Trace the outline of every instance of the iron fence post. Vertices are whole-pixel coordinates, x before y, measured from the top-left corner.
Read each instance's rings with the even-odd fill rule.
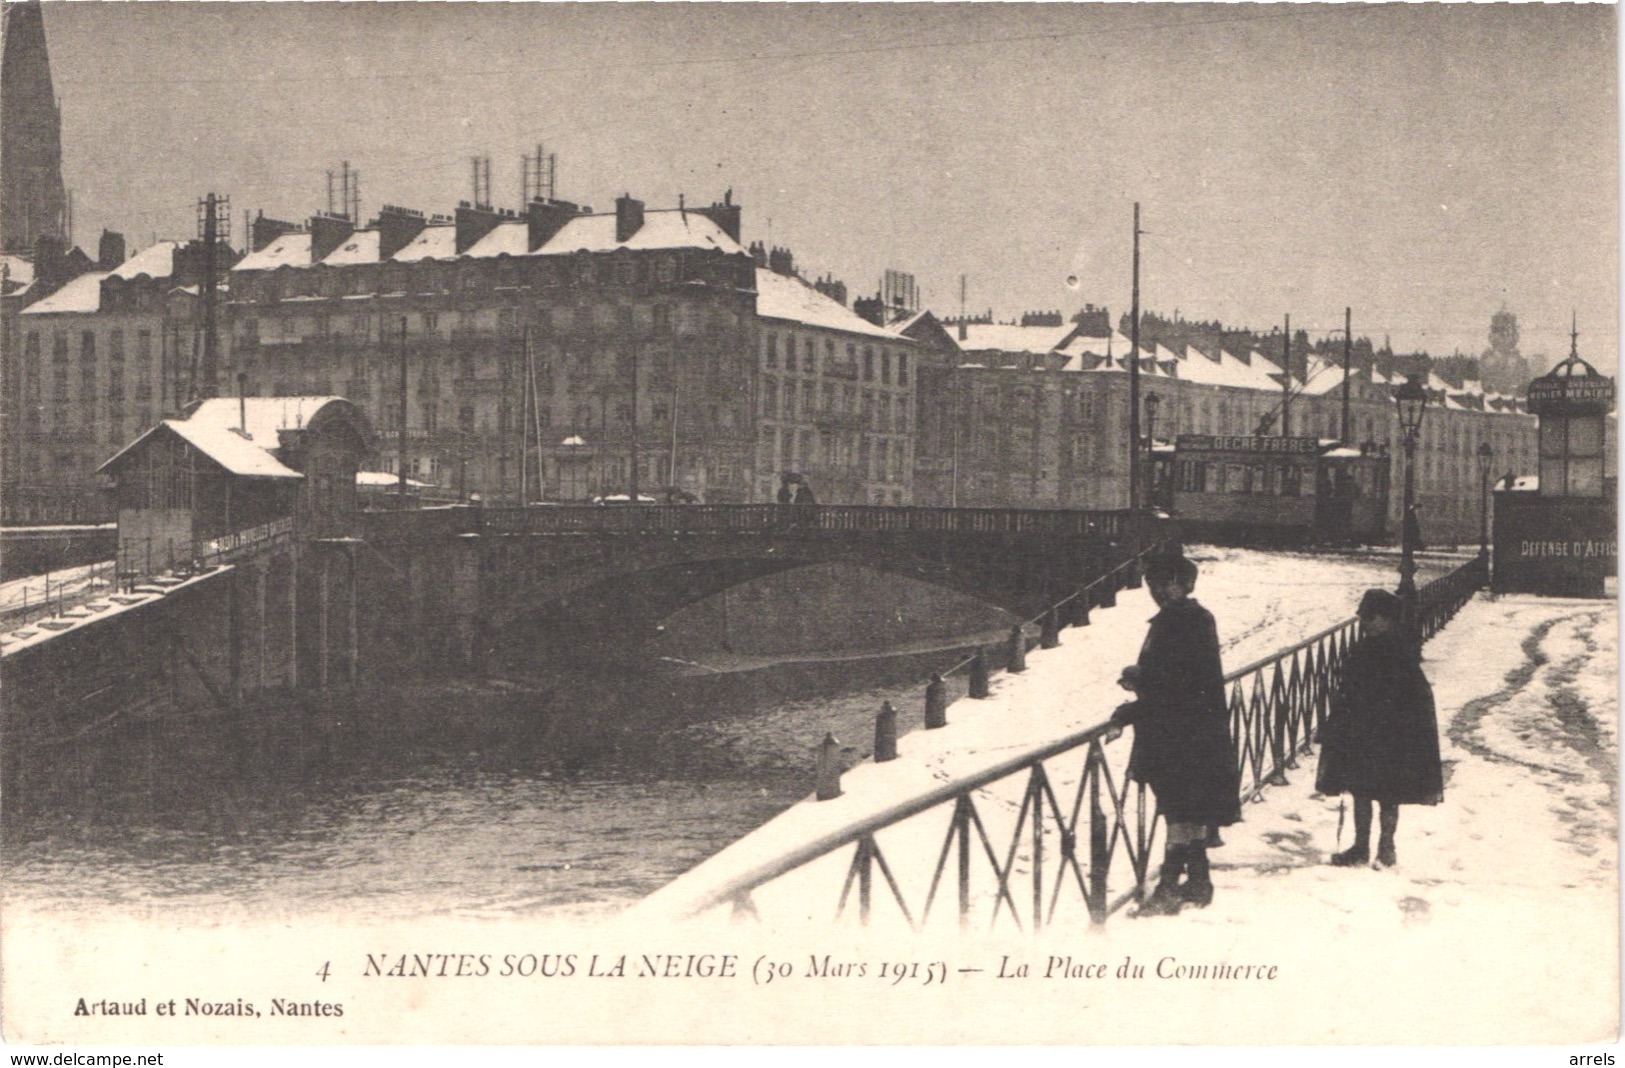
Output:
[[[1089,795],[1090,841],[1090,862],[1088,908],[1093,924],[1103,924],[1106,918],[1109,860],[1108,843],[1105,812],[1101,800],[1101,763],[1099,743],[1095,742],[1091,746],[1085,769]]]
[[[1029,781],[1032,823],[1032,887],[1033,931],[1036,935],[1043,923],[1043,885],[1042,880],[1043,858],[1043,822],[1042,809],[1044,774],[1042,762],[1033,766]]]
[[[958,883],[959,924],[962,930],[968,927],[970,908],[970,802],[967,795],[961,794],[956,801],[955,819],[958,841],[957,871]]]
[[[1019,673],[1024,671],[1026,667],[1026,650],[1025,637],[1021,624],[1012,625],[1009,641],[1008,654],[1008,672],[1013,673]]]

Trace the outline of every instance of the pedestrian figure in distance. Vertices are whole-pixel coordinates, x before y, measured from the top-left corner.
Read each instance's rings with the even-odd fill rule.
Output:
[[[1384,589],[1366,590],[1358,609],[1362,635],[1350,651],[1322,733],[1316,788],[1322,795],[1352,794],[1354,802],[1355,841],[1350,848],[1332,855],[1331,864],[1355,867],[1369,862],[1373,800],[1380,804],[1380,828],[1375,867],[1389,868],[1396,864],[1395,837],[1401,804],[1436,804],[1442,800],[1443,784],[1435,707],[1431,688],[1420,666],[1420,648],[1410,627],[1403,622],[1400,598]]]
[[[813,526],[815,516],[816,498],[808,483],[804,479],[799,482],[794,495],[793,505],[796,524],[802,526]]]
[[[1150,787],[1166,823],[1165,853],[1158,885],[1137,914],[1143,916],[1174,915],[1185,903],[1205,908],[1214,894],[1207,849],[1218,828],[1241,820],[1236,750],[1230,732],[1218,639],[1213,615],[1191,597],[1197,578],[1197,564],[1179,554],[1149,557],[1143,576],[1160,611],[1153,617],[1137,663],[1125,668],[1119,683],[1136,694],[1136,700],[1121,705],[1112,715],[1113,724],[1135,727],[1128,775]]]
[[[787,505],[791,504],[793,497],[792,491],[790,487],[790,478],[787,476],[781,476],[781,483],[776,496],[777,503],[781,505]]]

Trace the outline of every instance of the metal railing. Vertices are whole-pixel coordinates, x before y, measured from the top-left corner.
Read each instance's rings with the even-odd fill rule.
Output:
[[[261,525],[214,538],[180,539],[152,537],[123,539],[119,547],[118,572],[123,585],[129,587],[146,577],[166,574],[178,569],[191,572],[235,561],[261,552],[291,539],[294,521],[292,517],[284,517]]]
[[[720,531],[779,533],[786,531],[1000,533],[1119,536],[1131,530],[1128,511],[1019,510],[1003,509],[945,509],[883,506],[750,504],[742,505],[609,505],[535,505],[523,508],[480,508],[479,525],[489,532],[529,534],[595,532],[698,533]]]
[[[1420,640],[1425,641],[1441,630],[1478,589],[1489,586],[1489,561],[1482,557],[1475,557],[1439,579],[1429,583],[1418,591],[1416,625]]]
[[[287,517],[217,538],[189,540],[148,538],[125,541],[115,559],[40,577],[37,594],[33,579],[17,580],[22,586],[20,599],[0,608],[0,626],[13,629],[56,617],[108,596],[166,576],[188,576],[251,556],[292,539],[293,517]]]
[[[40,620],[62,615],[116,589],[117,577],[115,561],[109,560],[83,566],[31,576],[7,584],[12,591],[7,604],[0,606],[0,627],[11,629],[25,626]]]
[[[993,927],[1005,916],[1019,928],[1036,930],[1053,923],[1062,904],[1079,904],[1096,925],[1140,894],[1153,872],[1150,859],[1161,821],[1148,790],[1125,776],[1126,747],[1108,747],[1122,731],[1105,721],[1017,753],[975,773],[948,780],[892,806],[840,826],[707,887],[690,890],[679,881],[661,907],[686,917],[731,904],[735,916],[757,916],[757,897],[779,879],[848,847],[853,851],[835,908],[837,920],[847,913],[855,890],[858,919],[867,925],[877,907],[896,911],[911,928],[922,930],[947,892],[944,880],[952,859],[958,924],[965,928],[980,909]],[[1225,678],[1244,801],[1258,798],[1265,785],[1282,783],[1297,756],[1308,751],[1325,718],[1346,657],[1357,635],[1358,620],[1348,619],[1274,655],[1226,674]],[[1483,586],[1484,567],[1475,559],[1419,591],[1422,615],[1433,634]],[[906,886],[882,849],[879,834],[906,821],[919,821],[887,842],[894,852],[918,847],[923,835],[941,835],[929,881]],[[978,796],[983,789],[1024,775],[1019,804],[1011,791]],[[1098,595],[1081,590],[1073,598],[1094,604]],[[1113,587],[1120,579],[1104,576],[1094,586]],[[933,809],[947,818],[927,827]],[[1138,556],[1118,568],[1138,567]]]

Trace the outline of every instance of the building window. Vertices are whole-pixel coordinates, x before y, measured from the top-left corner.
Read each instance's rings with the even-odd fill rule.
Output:
[[[778,356],[778,334],[769,332],[765,337],[764,363],[767,368],[776,368]]]
[[[906,353],[899,353],[897,357],[897,385],[906,387],[909,383],[909,371],[908,364],[909,358]]]
[[[96,341],[94,331],[86,330],[81,333],[81,360],[85,362],[94,362],[96,354]]]
[[[814,374],[816,370],[815,351],[815,341],[810,337],[804,340],[802,371],[807,374]]]
[[[887,350],[882,350],[881,355],[881,383],[888,385],[892,383],[891,353]]]

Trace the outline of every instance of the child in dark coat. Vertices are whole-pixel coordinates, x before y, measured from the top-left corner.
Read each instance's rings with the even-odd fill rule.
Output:
[[[1136,700],[1118,707],[1111,718],[1115,724],[1135,726],[1128,775],[1150,787],[1166,820],[1167,842],[1159,883],[1139,915],[1176,914],[1183,904],[1208,905],[1214,894],[1206,848],[1213,829],[1240,820],[1238,761],[1230,730],[1216,627],[1212,614],[1190,597],[1198,574],[1195,563],[1182,556],[1150,557],[1144,578],[1160,611],[1152,620],[1137,663],[1124,670],[1120,684],[1136,693]]]
[[[1401,618],[1401,601],[1389,591],[1374,589],[1366,591],[1358,610],[1363,635],[1349,652],[1324,730],[1315,788],[1322,794],[1353,794],[1356,839],[1351,847],[1332,856],[1331,863],[1340,866],[1364,865],[1369,859],[1373,800],[1380,804],[1380,833],[1375,867],[1392,867],[1396,862],[1395,837],[1401,804],[1438,804],[1443,788],[1437,723],[1432,691],[1419,663],[1419,645]]]

